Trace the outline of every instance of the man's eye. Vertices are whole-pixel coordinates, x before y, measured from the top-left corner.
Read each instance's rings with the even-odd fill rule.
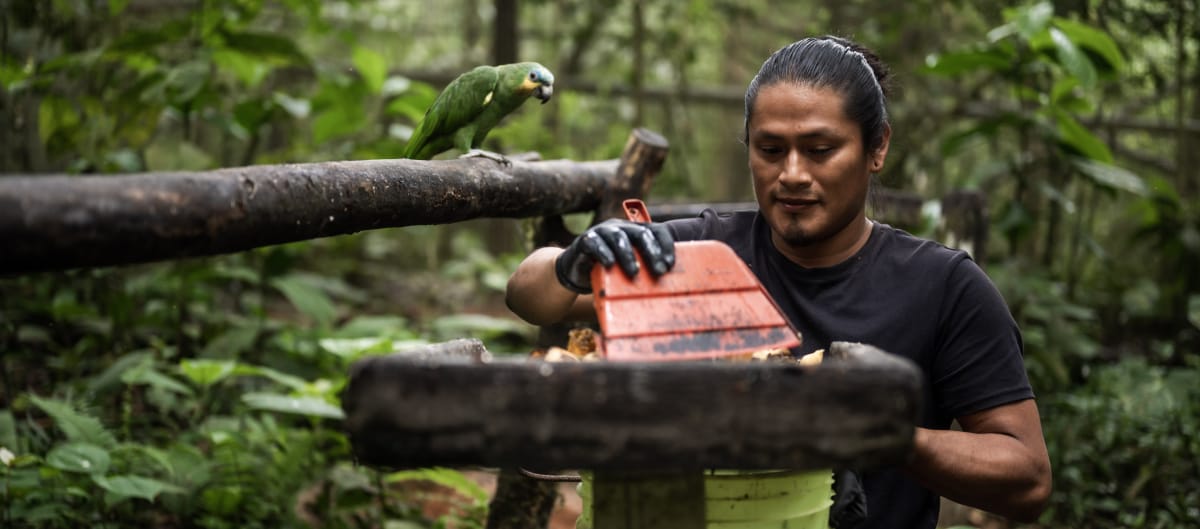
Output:
[[[825,156],[830,154],[834,151],[834,147],[824,146],[818,146],[807,149],[811,155],[818,156]]]
[[[783,149],[777,146],[769,145],[763,145],[759,147],[759,151],[765,155],[775,155],[783,152]]]

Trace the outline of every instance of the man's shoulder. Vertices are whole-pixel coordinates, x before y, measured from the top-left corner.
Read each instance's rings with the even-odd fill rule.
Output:
[[[730,213],[718,213],[712,207],[702,211],[699,217],[667,221],[665,224],[676,239],[681,241],[696,240],[716,240],[728,242],[732,240],[744,239],[751,230],[758,213],[754,210],[738,211]]]
[[[877,223],[875,234],[879,236],[878,258],[886,264],[905,267],[914,267],[919,270],[931,271],[935,269],[944,269],[948,271],[956,268],[965,261],[971,261],[970,255],[964,250],[949,247],[939,242],[912,234],[901,229],[882,223]]]

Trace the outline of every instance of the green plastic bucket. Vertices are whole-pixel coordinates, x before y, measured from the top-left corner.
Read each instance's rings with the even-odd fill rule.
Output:
[[[826,529],[832,498],[833,475],[831,470],[806,471],[717,471],[706,472],[705,480],[706,529]],[[578,488],[582,503],[582,512],[576,523],[576,529],[592,529],[591,482],[589,473],[583,473],[584,479]]]

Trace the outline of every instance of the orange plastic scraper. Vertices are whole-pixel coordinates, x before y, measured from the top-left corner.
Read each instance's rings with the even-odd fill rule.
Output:
[[[598,265],[592,271],[594,302],[601,330],[603,356],[613,361],[668,361],[736,357],[745,358],[758,351],[790,348],[800,345],[800,337],[748,267],[727,244],[717,241],[688,241],[675,243],[676,263],[672,271],[656,278],[642,264],[637,275],[630,280],[617,265],[608,268]],[[628,219],[637,222],[650,222],[645,204],[636,198],[623,202]]]

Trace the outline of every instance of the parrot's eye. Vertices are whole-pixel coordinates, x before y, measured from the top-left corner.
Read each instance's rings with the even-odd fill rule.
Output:
[[[537,78],[536,72],[531,72],[529,75],[530,80],[536,80]]]

